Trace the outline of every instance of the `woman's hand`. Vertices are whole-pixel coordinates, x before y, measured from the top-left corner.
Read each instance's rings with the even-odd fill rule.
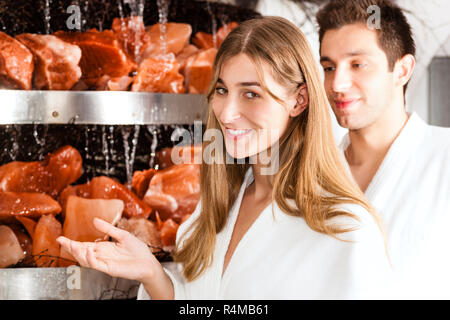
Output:
[[[161,268],[160,264],[151,252],[150,248],[147,245],[127,231],[117,228],[103,220],[95,218],[93,222],[95,227],[100,231],[117,240],[117,242],[104,241],[96,242],[83,242],[73,241],[64,237],[57,238],[58,243],[67,251],[84,267],[88,267],[108,274],[113,277],[117,277],[135,280],[142,282],[152,278],[156,270]]]

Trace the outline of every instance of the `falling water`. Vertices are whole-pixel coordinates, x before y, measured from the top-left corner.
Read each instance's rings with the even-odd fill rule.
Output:
[[[44,15],[45,28],[46,34],[50,34],[51,30],[50,19],[51,21],[50,5],[51,7],[52,0],[45,0]]]
[[[127,34],[126,30],[127,26],[126,22],[124,18],[125,18],[122,4],[122,0],[117,0],[118,8],[119,12],[119,16],[121,20],[121,30],[123,35],[125,35]],[[124,36],[124,41],[123,45],[125,49],[126,48],[128,47],[128,40],[126,36]]]
[[[85,144],[84,148],[85,154],[85,158],[87,162],[90,162],[91,158],[89,147],[89,143],[90,139],[89,136],[90,128],[88,127],[86,127],[84,132],[85,138]],[[91,171],[91,167],[89,166],[87,166],[87,172],[88,176]]]
[[[119,16],[122,20],[124,17],[123,7],[122,4],[122,0],[117,0],[117,3],[119,12]]]
[[[109,144],[110,146],[114,146],[114,126],[109,126],[109,131],[108,138]],[[117,161],[116,148],[112,147],[110,150],[111,160],[115,162]]]
[[[140,59],[140,51],[142,44],[141,38],[142,34],[141,35],[142,30],[140,29],[140,25],[136,23],[132,20],[128,20],[128,28],[134,30],[133,34],[134,36],[133,42],[135,45],[133,54],[138,62]],[[143,23],[143,18],[145,6],[145,0],[124,0],[124,3],[129,5],[130,9],[130,17],[141,17]],[[122,20],[122,32],[126,27],[126,23]],[[129,33],[123,33],[127,35],[124,40],[126,48],[127,39],[126,39]]]
[[[217,8],[216,16],[220,21],[221,27],[223,27],[226,34],[229,30],[227,29],[229,28],[228,23],[232,21],[229,16],[228,14],[228,10],[227,10],[224,8]]]
[[[84,15],[83,13],[81,23],[82,25],[82,30],[85,30],[86,23],[90,20],[89,13],[89,4],[90,0],[85,0],[84,3],[84,9],[83,7]]]
[[[124,127],[121,129],[123,139],[125,158],[125,165],[127,178],[127,182],[126,184],[129,189],[131,189],[131,184],[134,164],[140,128],[139,125],[134,125],[134,135],[132,141],[131,150],[130,154],[130,147],[128,139],[131,133],[131,129]]]
[[[143,16],[145,4],[145,0],[124,0],[124,3],[129,5],[130,9],[130,15],[133,16]]]
[[[139,32],[135,32],[135,50],[134,55],[139,62],[140,58],[140,53],[141,47],[143,44],[140,39],[141,35]],[[145,0],[141,0],[137,1],[137,7],[134,13],[135,15],[140,16],[143,22],[143,20],[145,5]],[[134,27],[138,28],[138,25]],[[141,29],[136,29],[139,30]]]
[[[151,168],[158,169],[159,166],[157,165],[155,166],[156,149],[158,144],[158,127],[154,125],[148,125],[147,128],[148,130],[152,136],[151,148],[150,152],[149,163],[149,167]]]
[[[224,28],[225,34],[229,33],[228,32],[228,26],[227,24],[229,19],[227,15],[225,14],[227,13],[222,13],[220,16],[220,21],[222,25]]]
[[[33,136],[36,142],[36,143],[39,147],[38,155],[39,155],[38,159],[41,160],[43,160],[45,156],[45,145],[48,128],[48,125],[44,124],[46,125],[43,126],[44,130],[41,138],[39,138],[38,125],[37,123],[33,124]]]
[[[101,19],[100,16],[97,20],[98,24],[98,29],[101,33],[103,30],[103,24],[105,17],[105,12],[107,12],[108,11],[105,0],[101,0],[101,2],[103,6],[102,11],[103,11]]]
[[[4,150],[4,151],[8,153],[9,156],[11,161],[16,161],[17,157],[19,154],[19,143],[18,143],[20,135],[20,129],[17,125],[13,125],[11,126],[7,125],[6,128],[6,132],[7,132],[10,139],[11,146]]]
[[[105,126],[102,126],[102,152],[104,156],[105,162],[105,167],[106,175],[109,175],[110,171],[109,164],[109,159],[110,159],[108,143],[106,130]],[[113,145],[112,148],[114,148]]]
[[[160,35],[162,54],[165,55],[167,52],[166,38],[166,34],[168,18],[168,14],[170,2],[170,0],[157,0],[158,11],[159,15]]]
[[[1,29],[2,31],[6,31],[6,28],[5,23],[3,19],[3,15],[4,16],[7,9],[7,8],[0,7],[0,23]]]
[[[122,21],[122,25],[121,25],[123,33],[126,29],[126,25],[124,20],[125,16],[124,17],[124,12],[122,4],[122,0],[117,0],[117,3],[119,12],[119,16]]]
[[[132,149],[130,157],[131,166],[130,170],[131,174],[131,176],[128,181],[131,185],[132,172],[134,165],[135,160],[136,152],[138,141],[140,129],[140,127],[139,125],[135,125],[134,128],[134,135],[132,141]]]
[[[214,48],[217,48],[217,25],[216,16],[212,11],[209,1],[207,1],[206,4],[208,13],[210,14],[212,22],[212,28],[213,42]]]

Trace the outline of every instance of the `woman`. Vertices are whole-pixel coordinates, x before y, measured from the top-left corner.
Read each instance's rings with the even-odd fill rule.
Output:
[[[115,238],[118,242],[79,243],[63,238],[58,239],[62,246],[76,257],[82,266],[88,266],[115,276],[138,280],[143,284],[138,297],[147,297],[147,293],[154,299],[223,299],[281,299],[362,298],[383,297],[390,275],[390,268],[378,220],[356,185],[349,179],[343,166],[332,135],[328,106],[315,61],[305,37],[295,25],[280,17],[266,17],[245,22],[231,32],[220,47],[214,65],[214,73],[208,94],[210,108],[207,130],[222,130],[226,153],[215,150],[212,160],[206,153],[214,142],[204,142],[204,160],[201,170],[201,200],[194,213],[179,229],[174,257],[176,264],[164,269],[144,244],[128,233],[99,220],[94,221],[97,228]]]

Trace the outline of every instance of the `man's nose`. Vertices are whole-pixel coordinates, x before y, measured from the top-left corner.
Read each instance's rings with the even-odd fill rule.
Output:
[[[334,92],[345,92],[349,90],[351,88],[352,84],[352,78],[350,72],[345,68],[341,67],[341,68],[337,67],[334,73],[334,77],[332,81],[332,88]]]

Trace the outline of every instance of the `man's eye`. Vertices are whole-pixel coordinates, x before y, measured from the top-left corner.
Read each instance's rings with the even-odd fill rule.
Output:
[[[331,72],[335,70],[335,67],[323,67],[324,72]]]
[[[246,92],[245,91],[244,96],[249,99],[253,99],[259,97],[259,95],[253,92],[249,91],[250,92]]]
[[[224,88],[220,87],[216,87],[216,88],[215,90],[217,94],[222,95],[226,94],[227,90]]]
[[[365,67],[365,64],[361,63],[355,63],[352,65],[356,68],[361,68]]]

